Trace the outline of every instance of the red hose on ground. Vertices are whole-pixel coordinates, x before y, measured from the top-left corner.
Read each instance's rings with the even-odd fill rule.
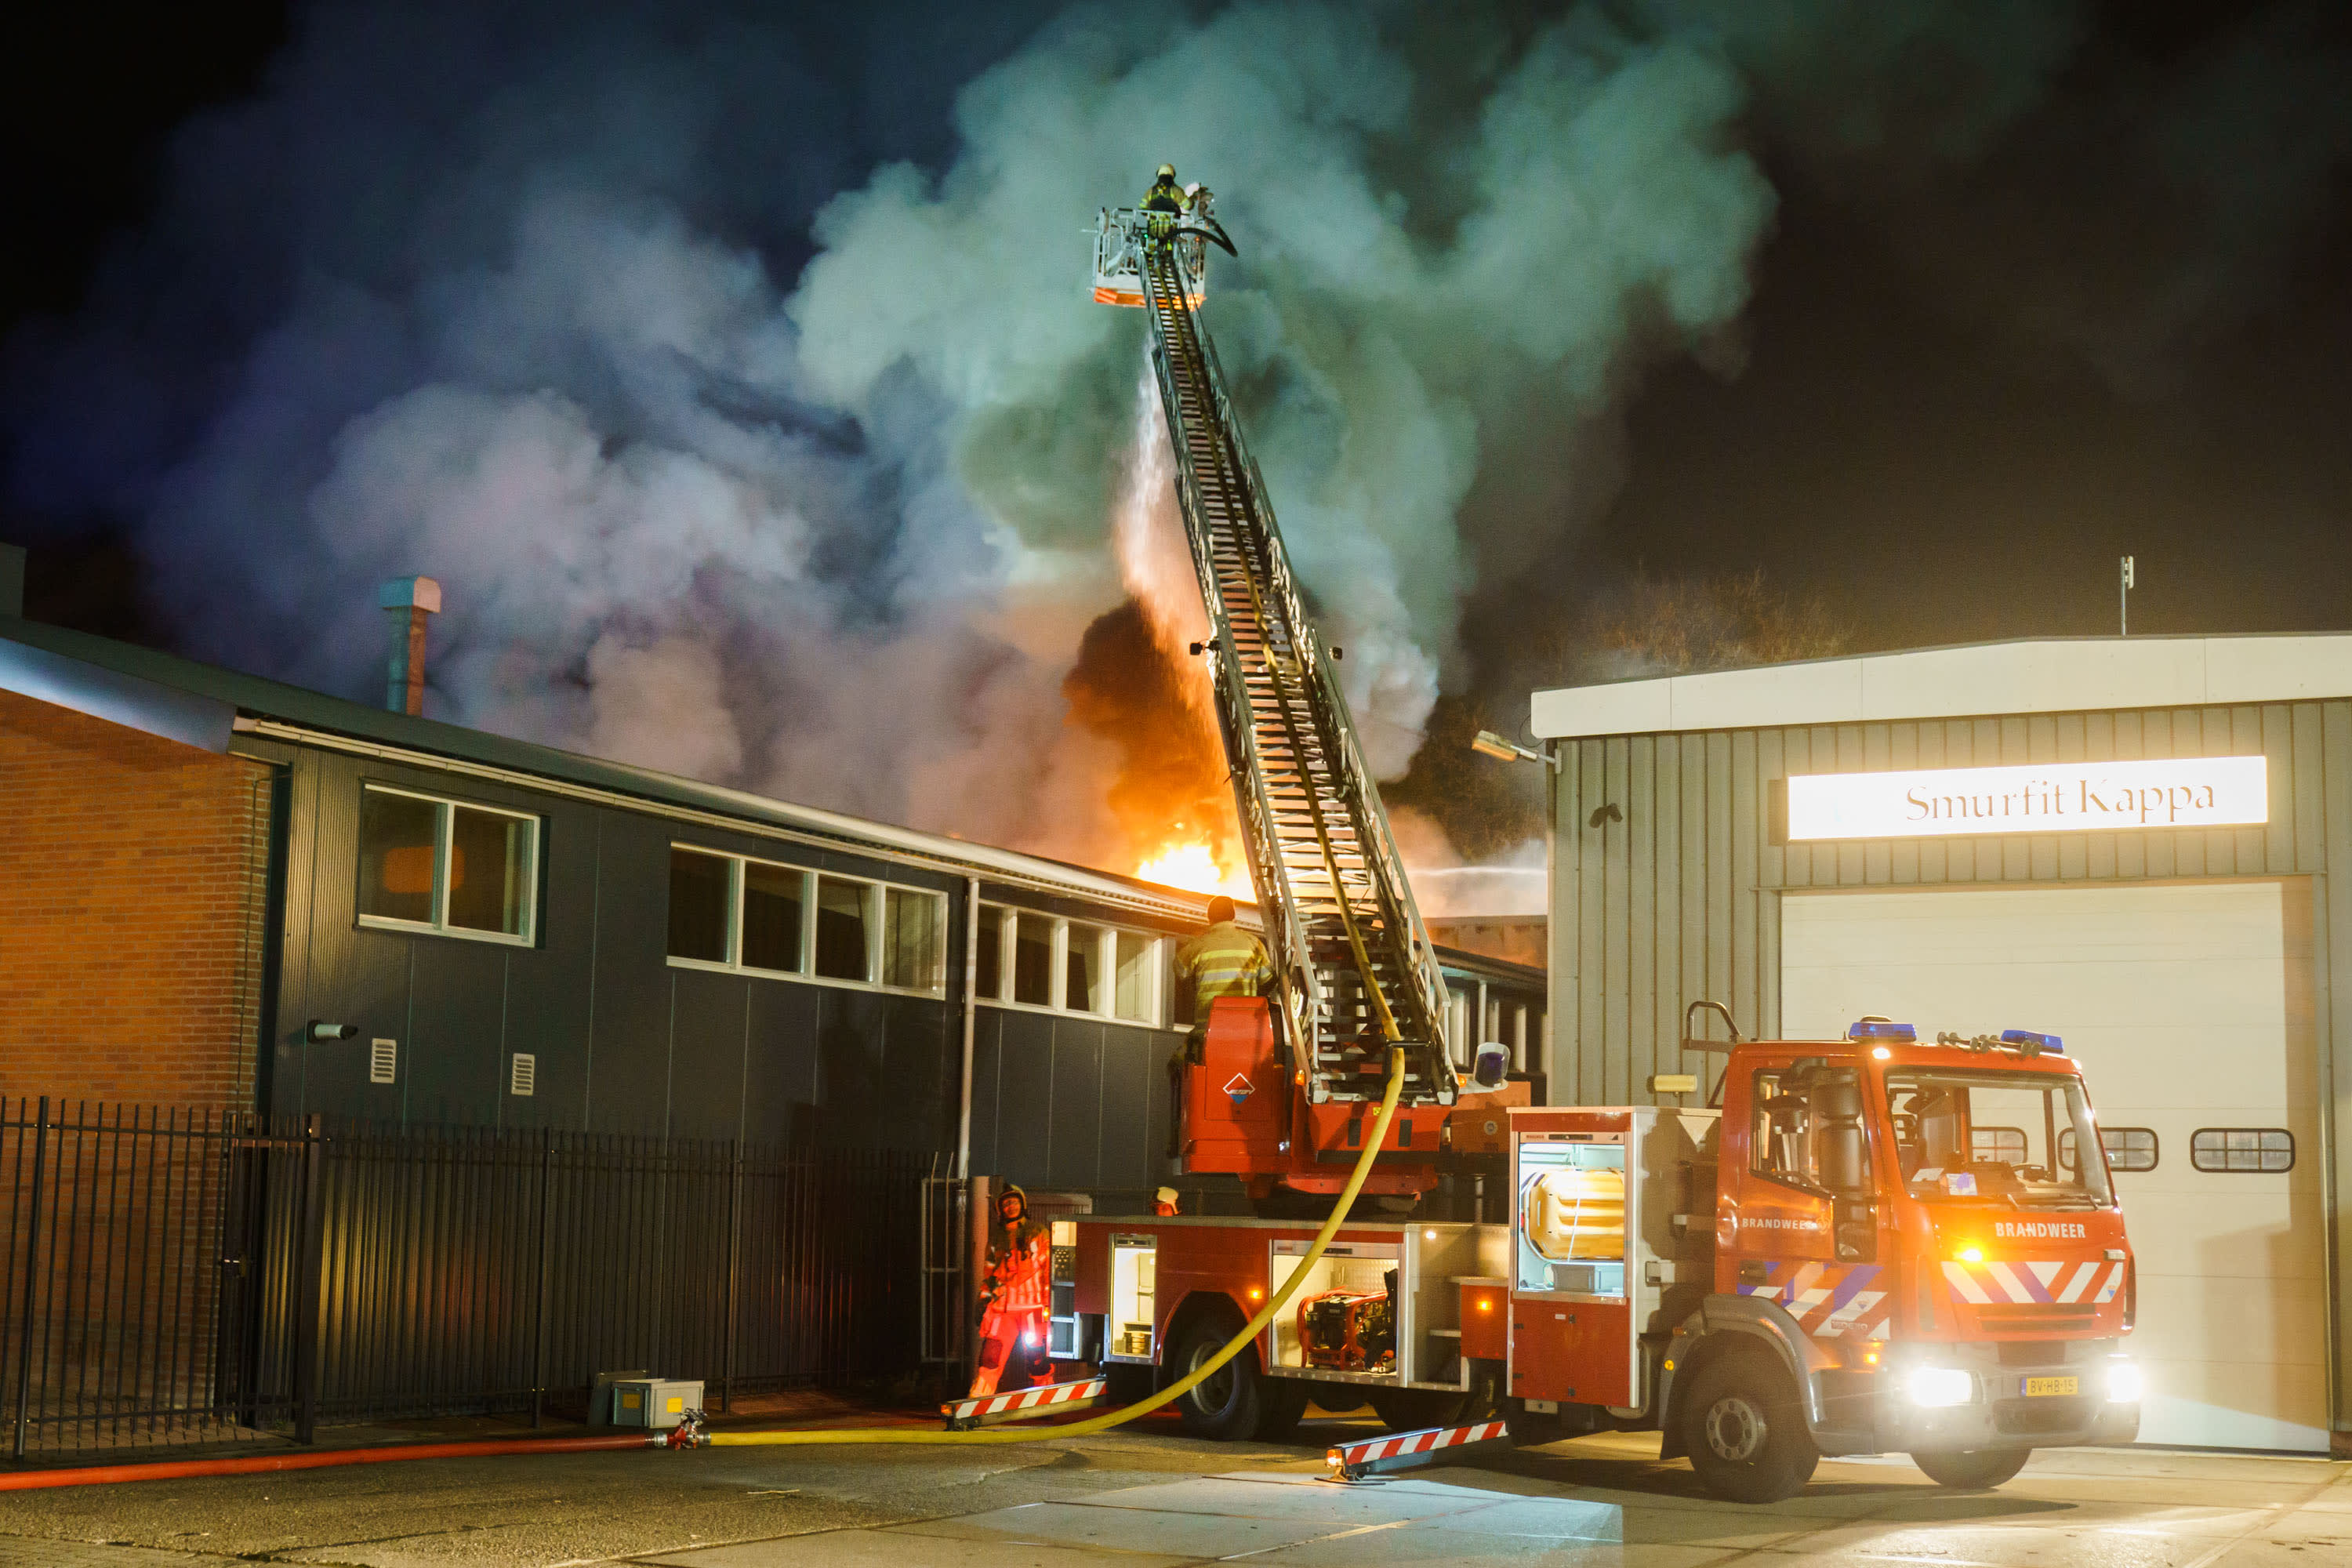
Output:
[[[612,1436],[477,1441],[386,1447],[29,1471],[0,1475],[0,1492],[134,1481],[297,1470],[415,1459],[669,1447],[665,1436]]]

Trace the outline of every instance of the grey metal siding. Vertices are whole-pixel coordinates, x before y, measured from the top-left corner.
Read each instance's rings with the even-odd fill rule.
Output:
[[[1701,997],[1726,1002],[1746,1031],[1768,1036],[1780,1031],[1780,899],[1784,889],[2284,876],[2313,878],[2316,1063],[2334,1276],[2352,1251],[2352,1215],[2338,1199],[2337,1174],[2352,1158],[2352,1117],[2339,1098],[2352,1083],[2352,984],[2332,986],[2336,970],[2352,976],[2352,877],[2332,877],[2330,849],[2352,850],[2352,701],[2338,700],[1561,740],[1551,900],[1553,1098],[1561,1104],[1643,1101],[1649,1075],[1696,1069],[1678,1048],[1682,1007]],[[2270,810],[2264,826],[1776,846],[1769,842],[1771,782],[1799,773],[2259,753],[2268,760]],[[2351,1359],[2338,1287],[2331,1292],[2332,1402],[2339,1430],[2352,1430],[2340,1369]],[[1591,821],[1612,804],[1622,820]]]

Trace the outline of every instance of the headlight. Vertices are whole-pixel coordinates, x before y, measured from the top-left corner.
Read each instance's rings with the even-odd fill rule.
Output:
[[[1912,1369],[1907,1374],[1906,1387],[1912,1404],[1924,1407],[1950,1407],[1972,1402],[1975,1393],[1974,1378],[1969,1373],[1956,1368],[1926,1366]]]
[[[2135,1404],[2141,1402],[2143,1392],[2143,1381],[2140,1369],[2134,1363],[2125,1362],[2110,1365],[2107,1375],[2107,1400],[2112,1403]]]

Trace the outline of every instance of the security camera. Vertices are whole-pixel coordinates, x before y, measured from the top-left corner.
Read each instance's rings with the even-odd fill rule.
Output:
[[[308,1026],[308,1038],[312,1043],[329,1043],[347,1040],[356,1037],[359,1033],[358,1026],[313,1020]]]

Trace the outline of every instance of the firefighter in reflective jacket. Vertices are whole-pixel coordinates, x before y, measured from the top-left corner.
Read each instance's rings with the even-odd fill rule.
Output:
[[[1140,204],[1143,212],[1179,215],[1186,209],[1185,193],[1177,184],[1172,164],[1162,163],[1159,169],[1154,182]]]
[[[1256,997],[1271,992],[1276,977],[1263,945],[1255,935],[1236,924],[1236,909],[1231,898],[1217,896],[1208,905],[1209,928],[1179,948],[1173,965],[1179,983],[1189,981],[1193,988],[1193,1022],[1186,1042],[1169,1060],[1171,1108],[1169,1158],[1177,1159],[1181,1153],[1181,1129],[1184,1068],[1202,1061],[1212,1002],[1223,997]]]
[[[996,1393],[1009,1367],[1019,1362],[1024,1372],[1013,1386],[1024,1386],[1028,1381],[1050,1381],[1034,1375],[1049,1365],[1047,1344],[1051,1270],[1050,1227],[1030,1216],[1025,1194],[1019,1185],[1008,1185],[997,1200],[999,1225],[992,1239],[982,1300],[981,1352],[970,1394],[977,1396]]]

